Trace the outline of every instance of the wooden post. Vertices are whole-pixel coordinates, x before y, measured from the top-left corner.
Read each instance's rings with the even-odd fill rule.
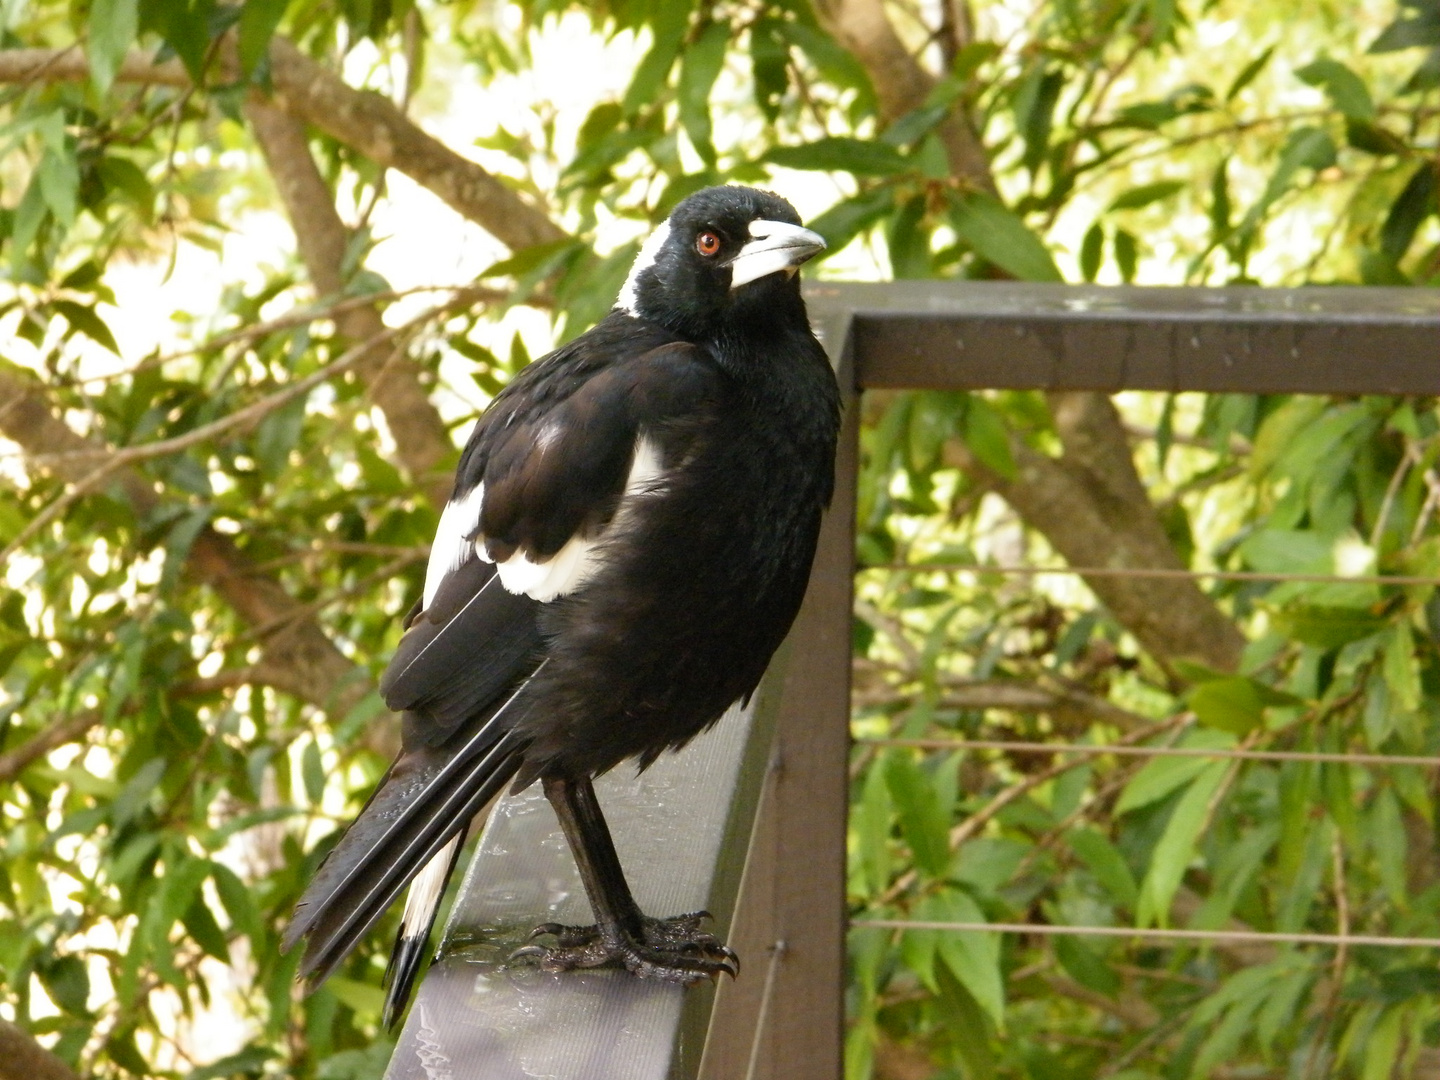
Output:
[[[836,469],[836,490],[823,527],[807,597],[790,637],[793,646],[780,704],[774,743],[731,932],[731,943],[746,960],[742,976],[719,989],[700,1072],[701,1080],[837,1080],[842,1074],[846,851],[854,521],[858,451],[858,407],[854,388],[848,312],[816,309],[821,333],[836,362],[844,412]]]

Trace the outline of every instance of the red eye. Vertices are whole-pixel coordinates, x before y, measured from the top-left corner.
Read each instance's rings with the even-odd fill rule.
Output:
[[[696,249],[702,256],[711,257],[717,254],[721,247],[721,240],[715,232],[707,230],[698,234],[696,242]]]

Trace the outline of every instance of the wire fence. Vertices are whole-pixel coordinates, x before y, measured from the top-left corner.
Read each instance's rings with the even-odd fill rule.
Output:
[[[1402,948],[1440,948],[1440,938],[1338,933],[1088,926],[1001,922],[991,923],[896,919],[860,919],[849,922],[852,929],[886,929],[900,931],[981,932],[1035,935],[1104,937],[1163,942],[1319,945],[1343,949],[1354,946]],[[1440,755],[1155,746],[1127,744],[1068,744],[1018,740],[874,737],[856,737],[856,744],[879,748],[896,747],[929,750],[989,750],[1018,753],[1099,756],[1163,757],[1435,768],[1440,765]],[[1379,586],[1440,586],[1440,578],[1422,575],[1356,575],[1332,573],[1201,570],[1170,568],[1000,565],[952,562],[919,563],[900,562],[857,565],[857,570],[994,574],[1027,577],[1050,575],[1143,579],[1335,584],[1371,584]]]
[[[952,562],[895,562],[857,564],[857,571],[878,570],[919,573],[928,572],[991,574],[1018,576],[1066,575],[1073,576],[1141,579],[1198,579],[1245,582],[1290,582],[1336,584],[1365,584],[1407,586],[1440,585],[1440,577],[1424,575],[1356,575],[1333,573],[1203,570],[1172,568],[1073,566],[1047,567],[1020,565],[992,565]]]
[[[1190,942],[1320,945],[1342,947],[1360,946],[1440,948],[1440,938],[1379,935],[1239,930],[1216,930],[1090,926],[998,922],[994,923],[888,919],[851,920],[850,926],[855,929],[873,928],[906,931],[991,932],[1038,935],[1110,937]]]
[[[867,737],[856,737],[856,744],[881,747],[893,746],[932,750],[983,749],[1039,754],[1120,755],[1143,757],[1173,757],[1376,765],[1412,765],[1426,767],[1440,767],[1440,756],[1309,751],[1262,750],[1134,745],[1130,744],[1065,744],[1030,741]]]

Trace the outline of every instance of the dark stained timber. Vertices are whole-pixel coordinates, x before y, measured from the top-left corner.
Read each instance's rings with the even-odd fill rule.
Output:
[[[858,382],[862,389],[975,389],[1140,390],[1263,393],[1378,394],[1432,394],[1440,392],[1440,289],[1315,287],[1293,289],[1075,286],[1010,282],[898,282],[884,285],[814,285],[806,294],[811,307],[844,307],[853,313]]]

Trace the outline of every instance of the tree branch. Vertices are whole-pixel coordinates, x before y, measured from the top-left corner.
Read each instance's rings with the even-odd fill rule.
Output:
[[[900,39],[884,11],[882,0],[816,0],[816,13],[832,35],[856,57],[869,74],[879,100],[882,119],[887,123],[923,106],[937,79],[922,67]],[[953,174],[978,189],[994,193],[996,189],[988,154],[962,108],[952,108],[937,129]]]
[[[90,66],[84,51],[77,46],[56,49],[28,48],[0,50],[0,83],[29,83],[79,81],[89,78]],[[157,63],[139,52],[133,52],[124,57],[114,77],[117,82],[186,87],[191,86],[191,79],[183,64],[178,59]]]
[[[264,661],[286,681],[276,686],[320,708],[345,714],[371,690],[368,671],[344,658],[312,618],[286,623],[284,631],[263,642]],[[87,460],[114,450],[71,429],[52,409],[41,385],[12,369],[0,368],[0,399],[8,403],[0,412],[0,432],[19,445],[28,457],[46,459],[45,469],[74,484],[91,472]],[[276,579],[257,571],[249,559],[236,549],[232,541],[207,526],[201,530],[191,548],[185,569],[190,580],[213,587],[245,623],[255,626],[281,622],[300,606]],[[121,467],[110,478],[115,488],[141,518],[153,516],[161,506],[161,497],[138,471]]]
[[[68,717],[44,729],[19,746],[0,754],[0,783],[9,783],[33,762],[53,750],[78,739],[101,721],[99,712],[85,712]]]
[[[946,445],[947,463],[961,467],[979,483],[996,491],[1073,566],[1184,568],[1157,517],[1135,469],[1124,429],[1113,403],[1103,394],[1071,392],[1049,394],[1049,401],[1065,450],[1058,460],[1036,452],[1018,440],[1011,440],[1019,475],[1006,480],[988,469],[958,440]],[[1086,578],[1088,586],[1160,664],[1189,656],[1220,670],[1235,670],[1246,640],[1236,627],[1190,579],[1134,579],[1096,576]]]
[[[463,157],[419,128],[390,101],[377,93],[356,90],[301,52],[288,40],[273,38],[270,53],[274,101],[292,115],[359,151],[380,166],[399,170],[433,192],[464,217],[475,222],[513,250],[567,239],[567,235],[540,209],[532,205],[475,162]]]
[[[287,114],[253,100],[244,110],[283,201],[316,294],[323,297],[339,295],[344,287],[341,269],[351,236],[334,206],[332,194],[316,166],[301,124]],[[443,420],[425,392],[429,375],[406,353],[397,353],[387,362],[385,349],[367,349],[355,365],[389,426],[400,462],[434,507],[442,507],[451,493],[448,466],[456,451]],[[353,307],[335,318],[340,334],[353,343],[379,339],[385,329],[378,307],[372,304]]]
[[[0,1080],[80,1080],[79,1076],[61,1059],[43,1047],[25,1030],[8,1021],[0,1020]]]
[[[477,163],[463,157],[420,129],[383,95],[357,90],[308,57],[287,40],[276,37],[270,47],[270,73],[276,105],[387,168],[395,168],[425,186],[463,216],[481,226],[513,250],[567,239],[567,235],[539,208],[530,203]],[[0,83],[78,81],[89,77],[89,62],[79,49],[0,49]],[[123,59],[116,77],[119,81],[189,87],[190,79],[179,62],[156,63],[134,52]],[[233,35],[228,35],[219,51],[221,75],[232,80],[238,71]],[[255,91],[251,99],[263,100]]]

